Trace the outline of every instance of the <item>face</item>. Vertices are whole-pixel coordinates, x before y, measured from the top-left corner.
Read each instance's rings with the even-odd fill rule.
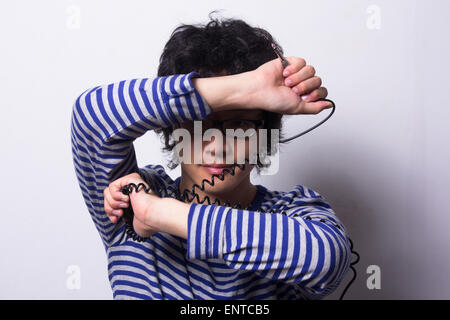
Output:
[[[242,139],[240,143],[236,138],[227,141],[225,136],[221,141],[212,137],[211,141],[201,141],[202,149],[202,154],[196,159],[202,159],[200,164],[194,164],[194,124],[193,121],[180,125],[191,133],[191,164],[181,163],[182,177],[201,185],[201,181],[204,179],[211,181],[213,174],[221,174],[225,168],[231,170],[232,164],[227,161],[227,151],[234,156],[232,159],[234,164],[238,164],[238,156],[241,160],[244,155],[249,160],[249,138]],[[212,194],[217,193],[222,193],[231,191],[243,183],[249,183],[249,176],[251,171],[255,165],[247,162],[243,170],[236,166],[234,176],[225,172],[225,177],[223,181],[214,177],[214,189],[209,184],[205,184],[205,191]],[[208,119],[220,121],[231,120],[263,120],[263,111],[259,110],[232,110],[213,113],[209,115]],[[239,144],[242,151],[238,152]],[[242,162],[239,162],[239,166],[243,166]],[[240,122],[232,122],[236,125]],[[256,127],[256,133],[260,127]],[[230,150],[234,147],[234,153]],[[222,157],[220,157],[220,151],[222,151]],[[243,148],[245,145],[245,152]]]

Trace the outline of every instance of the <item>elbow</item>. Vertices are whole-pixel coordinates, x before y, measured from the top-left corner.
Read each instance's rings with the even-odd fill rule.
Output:
[[[324,247],[321,255],[320,245],[316,256],[317,258],[311,259],[317,261],[314,263],[311,261],[306,273],[304,271],[306,267],[302,266],[301,271],[293,282],[304,292],[316,299],[324,297],[334,292],[340,285],[350,268],[351,258],[351,251],[348,239],[344,241],[341,238],[341,241],[330,241],[329,245],[325,248]],[[314,253],[312,253],[312,257],[314,257]]]

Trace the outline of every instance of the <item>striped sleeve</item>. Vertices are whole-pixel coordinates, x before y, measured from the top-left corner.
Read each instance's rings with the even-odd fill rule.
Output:
[[[188,259],[222,259],[229,267],[249,271],[253,271],[262,277],[284,282],[298,286],[314,297],[325,296],[335,290],[349,269],[351,256],[350,245],[343,225],[336,216],[331,208],[322,197],[318,197],[314,202],[294,199],[297,205],[286,210],[273,213],[235,209],[221,206],[192,203],[188,215],[188,249],[186,254]]]
[[[167,127],[187,121],[204,119],[212,111],[210,107],[194,87],[191,78],[199,76],[195,71],[188,74],[151,78],[132,79],[95,87],[85,91],[74,102],[71,119],[71,140],[73,161],[76,175],[85,203],[105,246],[110,246],[123,232],[124,227],[123,222],[115,224],[110,222],[104,209],[103,190],[113,181],[132,172],[139,172],[136,159],[133,141],[149,130]]]

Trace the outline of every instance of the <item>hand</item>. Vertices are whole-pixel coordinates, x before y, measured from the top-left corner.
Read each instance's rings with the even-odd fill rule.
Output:
[[[128,208],[130,200],[134,214],[133,227],[137,234],[143,237],[149,237],[159,231],[156,227],[158,219],[155,210],[152,210],[155,204],[161,199],[152,192],[146,193],[141,186],[138,192],[132,191],[129,195],[125,195],[120,191],[123,186],[133,183],[137,186],[139,183],[143,183],[147,189],[147,185],[138,173],[132,173],[113,181],[104,191],[104,208],[111,222],[116,223],[119,217],[123,216],[123,209]]]
[[[330,102],[324,101],[315,101],[326,97],[328,93],[326,87],[321,87],[322,81],[320,77],[315,76],[315,69],[311,66],[307,65],[304,59],[296,57],[286,57],[290,65],[284,68],[279,57],[262,65],[250,73],[248,80],[247,89],[249,93],[247,103],[250,108],[260,109],[283,114],[318,114],[324,109],[332,106]],[[288,72],[288,74],[283,75],[283,72]],[[291,80],[291,83],[286,82]]]

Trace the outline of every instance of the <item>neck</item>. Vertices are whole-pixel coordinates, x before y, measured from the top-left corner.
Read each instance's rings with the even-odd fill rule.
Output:
[[[257,187],[250,182],[250,178],[249,178],[243,180],[240,184],[233,188],[232,190],[219,193],[215,193],[207,192],[203,191],[198,188],[195,188],[195,191],[198,195],[201,201],[206,196],[210,197],[211,204],[216,199],[220,200],[221,205],[229,200],[230,206],[233,206],[240,202],[241,207],[245,208],[251,204],[256,195],[257,191]],[[201,182],[195,182],[187,176],[183,175],[180,179],[179,189],[182,193],[186,189],[191,191],[194,183],[196,183],[201,186]],[[192,202],[198,203],[197,198],[194,198]],[[207,190],[210,184],[205,184]],[[192,197],[192,196],[189,192],[189,196]],[[240,192],[236,192],[237,189]],[[205,201],[204,204],[208,204]]]

